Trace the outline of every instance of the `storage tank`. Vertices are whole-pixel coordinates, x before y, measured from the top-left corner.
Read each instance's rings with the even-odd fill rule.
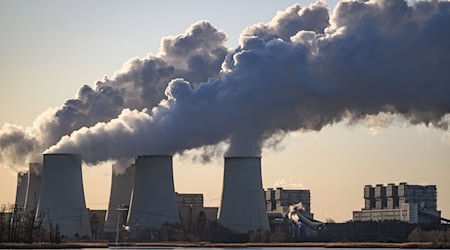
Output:
[[[151,155],[147,156],[140,156],[136,159],[135,166],[135,174],[134,185],[127,224],[129,225],[132,237],[142,239],[148,236],[148,230],[158,230],[165,222],[176,223],[180,223],[177,207],[176,198],[174,190],[173,173],[172,156],[164,155]]]
[[[30,210],[28,211],[34,210],[36,209],[38,204],[40,192],[41,183],[42,175],[42,163],[29,163],[29,170],[27,188],[26,198],[25,205],[25,210]]]
[[[81,163],[81,156],[74,154],[44,154],[43,169],[40,196],[37,211],[36,220],[42,219],[44,229],[48,229],[50,224],[54,227],[57,225],[62,236],[69,238],[86,237],[90,238],[91,234],[88,213],[86,206],[83,185]]]
[[[28,172],[18,172],[18,174],[16,192],[15,204],[16,208],[21,210],[25,208],[26,195],[28,179]]]
[[[116,173],[113,168],[112,175],[111,186],[109,202],[108,211],[106,217],[105,225],[104,230],[107,234],[110,233],[115,233],[117,229],[117,221],[119,217],[119,212],[117,209],[120,207],[129,207],[132,192],[134,183],[135,166],[133,164],[126,169],[123,173]],[[126,215],[121,218],[120,224],[125,224],[123,223],[127,220]]]
[[[224,226],[238,233],[246,233],[257,230],[270,230],[267,214],[262,184],[261,167],[261,157],[225,157],[224,174],[222,196],[221,205],[219,215],[219,222]]]

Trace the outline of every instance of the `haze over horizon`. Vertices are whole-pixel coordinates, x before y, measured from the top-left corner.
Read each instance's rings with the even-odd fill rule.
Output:
[[[204,192],[206,205],[219,206],[222,177],[222,155],[263,155],[263,187],[307,188],[311,190],[313,211],[318,219],[332,218],[338,221],[351,220],[351,211],[362,208],[363,185],[405,181],[411,184],[436,184],[438,189],[438,207],[445,217],[450,217],[449,183],[450,135],[448,129],[450,89],[446,67],[449,57],[448,35],[439,31],[449,23],[448,2],[440,3],[433,13],[425,3],[414,9],[399,1],[370,8],[362,4],[346,5],[338,13],[356,13],[362,16],[333,15],[324,3],[301,2],[302,9],[289,0],[272,3],[246,3],[238,9],[232,3],[215,5],[196,2],[189,13],[172,9],[170,3],[108,4],[102,2],[81,4],[49,2],[49,6],[1,2],[1,26],[7,35],[6,43],[1,46],[1,98],[0,121],[3,126],[0,142],[2,150],[0,177],[2,190],[0,203],[13,202],[16,177],[15,170],[23,168],[26,161],[40,159],[39,151],[83,153],[85,161],[98,166],[83,168],[88,208],[106,208],[110,181],[110,159],[126,165],[132,155],[148,152],[181,153],[175,157],[174,168],[176,192]],[[44,113],[32,125],[30,120],[46,109],[55,106]],[[154,11],[153,15],[145,15],[145,9]],[[230,18],[223,13],[240,13]],[[330,2],[328,7],[333,8],[337,2]],[[248,11],[257,5],[259,11]],[[159,49],[159,40],[166,36]],[[75,131],[72,136],[59,140]]]

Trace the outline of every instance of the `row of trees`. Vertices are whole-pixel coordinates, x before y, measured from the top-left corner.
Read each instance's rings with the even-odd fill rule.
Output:
[[[36,210],[24,210],[14,205],[2,205],[0,208],[0,242],[28,243],[37,242],[43,242],[58,243],[61,241],[61,237],[58,226],[50,223],[47,227],[44,227],[43,222],[44,215],[36,217]]]

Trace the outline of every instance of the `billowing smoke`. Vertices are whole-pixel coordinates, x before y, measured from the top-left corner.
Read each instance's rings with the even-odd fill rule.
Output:
[[[450,113],[450,72],[447,68],[450,63],[450,32],[446,32],[450,24],[450,3],[434,1],[416,3],[410,7],[404,0],[376,0],[370,1],[340,1],[329,18],[325,4],[319,2],[306,8],[300,8],[296,5],[279,14],[269,23],[249,27],[242,34],[239,47],[227,55],[219,72],[212,70],[213,77],[196,77],[209,70],[203,66],[210,65],[213,60],[184,59],[177,61],[177,54],[191,58],[191,52],[203,58],[220,58],[214,52],[218,49],[225,51],[222,45],[212,46],[226,37],[211,27],[207,41],[217,41],[209,43],[200,42],[194,39],[182,41],[179,36],[163,43],[163,51],[151,65],[159,70],[150,77],[158,76],[153,86],[166,86],[164,81],[179,76],[170,81],[165,91],[165,98],[159,102],[137,102],[123,93],[134,93],[146,96],[146,92],[135,76],[121,84],[111,84],[121,78],[119,72],[112,80],[104,79],[98,87],[106,86],[105,94],[121,93],[122,99],[107,98],[108,106],[123,102],[109,117],[120,114],[109,122],[106,117],[99,123],[93,122],[63,138],[46,152],[81,153],[87,162],[96,163],[111,159],[123,161],[142,154],[172,154],[195,148],[216,145],[221,142],[229,143],[227,156],[259,156],[263,147],[272,144],[291,131],[318,131],[324,126],[343,121],[358,122],[379,114],[394,115],[413,124],[423,123],[444,129],[448,129],[448,120],[443,118]],[[174,49],[169,54],[164,48],[196,44],[199,51],[208,50],[206,54],[192,50]],[[133,68],[139,68],[146,63],[130,61],[124,72],[141,72]],[[93,107],[89,105],[87,118],[92,119]],[[178,69],[179,74],[169,74],[171,68]],[[196,69],[201,72],[192,76]],[[102,98],[93,96],[96,101]]]
[[[150,54],[143,58],[133,58],[123,65],[122,69],[116,72],[112,78],[107,77],[95,83],[95,90],[87,85],[81,87],[76,98],[67,101],[59,108],[50,109],[39,116],[34,122],[32,127],[26,128],[8,124],[4,125],[0,133],[0,161],[2,165],[14,168],[25,166],[26,162],[40,160],[42,152],[60,140],[62,136],[67,135],[83,127],[90,127],[100,122],[107,122],[119,115],[124,108],[142,110],[153,107],[161,101],[165,96],[164,92],[170,80],[177,77],[182,77],[196,84],[205,81],[211,77],[216,77],[221,69],[221,65],[229,50],[224,45],[227,38],[223,32],[219,31],[206,21],[202,21],[193,25],[183,34],[176,36],[163,38],[159,54],[155,55]]]
[[[295,5],[273,20],[281,20],[290,13],[307,15],[311,18],[299,18],[296,33],[282,25],[293,23],[274,21],[248,28],[241,38],[241,45],[225,60],[220,76],[197,85],[180,78],[171,81],[166,90],[166,98],[149,112],[125,110],[116,118],[107,123],[100,123],[90,128],[84,128],[65,137],[56,145],[50,148],[48,152],[82,152],[86,161],[94,163],[110,159],[130,158],[138,154],[170,154],[225,141],[229,142],[228,156],[257,156],[268,139],[294,131],[320,130],[324,126],[346,120],[353,122],[381,113],[398,115],[412,124],[423,123],[446,129],[448,124],[443,118],[450,110],[450,72],[447,68],[450,63],[450,33],[446,31],[450,24],[450,2],[419,2],[411,7],[403,0],[381,0],[377,1],[347,1],[338,3],[329,21],[323,19],[324,13],[316,10],[325,8],[322,3],[314,4],[309,11],[297,11]],[[322,34],[318,29],[326,23],[330,24]],[[292,33],[290,39],[285,38]],[[302,25],[310,29],[305,30]]]

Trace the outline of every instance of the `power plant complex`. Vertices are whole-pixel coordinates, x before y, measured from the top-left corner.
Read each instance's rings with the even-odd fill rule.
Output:
[[[113,171],[112,176],[108,210],[89,210],[86,206],[81,167],[82,159],[80,155],[72,154],[44,154],[42,163],[29,163],[29,172],[18,172],[15,210],[33,213],[33,223],[37,223],[41,226],[56,231],[65,239],[116,240],[148,241],[177,239],[180,230],[179,225],[190,232],[195,232],[198,236],[197,240],[207,240],[212,226],[216,225],[224,232],[244,235],[253,232],[272,232],[286,228],[286,221],[290,221],[289,234],[295,235],[299,233],[313,234],[318,230],[322,230],[324,224],[315,220],[311,208],[311,197],[310,190],[288,190],[281,187],[263,189],[261,170],[261,157],[225,157],[222,194],[220,207],[204,207],[203,194],[181,194],[175,192],[174,185],[172,155],[146,155],[138,156],[133,164],[120,173]],[[375,221],[394,220],[412,223],[437,223],[442,219],[436,205],[436,186],[420,186],[401,183],[399,185],[391,184],[364,187],[365,207],[360,211],[353,212],[353,221]]]

